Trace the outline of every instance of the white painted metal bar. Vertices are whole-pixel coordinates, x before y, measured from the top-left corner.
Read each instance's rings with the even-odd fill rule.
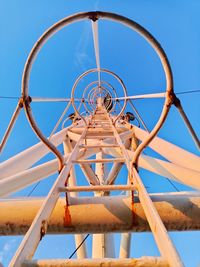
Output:
[[[59,198],[48,223],[47,233],[52,234],[73,234],[82,233],[135,232],[139,232],[150,231],[149,225],[142,206],[138,199],[137,195],[135,195],[134,202],[134,209],[130,198],[126,196],[114,196],[70,198],[68,209],[71,220],[67,228],[63,221],[66,215],[66,198]],[[189,192],[159,193],[149,194],[150,197],[160,216],[168,231],[183,231],[200,230],[200,192],[191,191]],[[30,226],[33,220],[45,199],[41,197],[39,198],[31,197],[27,199],[22,198],[4,199],[0,199],[0,235],[24,235]]]
[[[195,170],[172,163],[162,160],[151,157],[142,154],[139,160],[139,167],[140,167],[163,176],[181,183],[196,189],[200,191],[200,172]]]
[[[162,93],[148,94],[139,95],[131,96],[124,97],[112,98],[112,100],[123,100],[127,99],[125,100],[134,99],[139,99],[154,98],[165,98],[166,94],[166,92]]]
[[[140,167],[155,173],[186,185],[198,190],[200,190],[200,181],[199,179],[200,175],[200,171],[198,171],[169,162],[155,158],[145,155],[141,155],[138,162],[139,166]],[[116,177],[118,173],[117,171],[118,171],[117,165],[113,165],[106,182],[107,184],[111,184]],[[119,150],[117,149],[111,148],[109,149],[110,155],[114,156],[118,155],[119,157]],[[127,154],[128,153],[130,158],[134,157],[134,152],[129,150],[127,150]],[[114,163],[117,164],[119,163]]]
[[[168,261],[170,266],[178,267],[179,266],[183,266],[177,251],[170,239],[168,235],[164,225],[159,216],[141,180],[136,170],[133,166],[131,167],[130,163],[130,159],[128,153],[125,148],[114,126],[113,127],[113,131],[116,139],[122,150],[122,154],[123,154],[126,160],[126,164],[129,172],[130,178],[130,183],[133,184],[133,181],[137,188],[138,192],[140,201],[144,209],[148,221],[153,234],[154,234],[155,239],[162,256]],[[113,123],[110,120],[111,124]]]
[[[121,137],[122,141],[124,141],[128,139],[133,137],[134,133],[134,131],[132,130],[128,130],[126,131],[125,131],[121,133],[119,133],[120,139]],[[74,132],[68,131],[68,135],[71,140],[76,141],[79,139],[80,134]],[[97,141],[91,140],[88,139],[88,143],[86,144],[90,145],[94,145],[101,144],[101,142],[96,140]],[[105,138],[104,142],[106,142],[103,144],[108,144],[112,143],[113,145],[113,137],[112,137],[108,136],[110,137]],[[103,137],[99,138],[102,139],[102,138]]]
[[[107,249],[108,251],[107,245],[108,245],[105,239],[106,234],[93,234],[92,237],[92,257],[93,259],[100,258],[105,258],[106,254]],[[99,180],[100,184],[103,184],[104,182],[104,174],[105,176],[104,168],[104,164],[100,163],[96,163],[95,166],[95,172]],[[95,197],[99,197],[104,196],[104,192],[106,191],[94,191],[94,195]],[[101,151],[96,154],[96,160],[101,160],[103,159],[103,155],[102,151]],[[110,244],[111,247],[113,247],[113,244]],[[94,114],[96,113],[95,111]],[[94,116],[93,117],[94,119]],[[100,187],[101,189],[101,186]]]
[[[70,102],[71,100],[71,98],[58,98],[42,97],[31,97],[32,102]],[[82,99],[75,98],[74,101],[77,102],[81,102],[84,100]],[[84,101],[86,101],[85,98]]]
[[[55,173],[58,169],[58,163],[57,159],[56,159],[40,165],[39,165],[35,167],[18,173],[12,176],[10,176],[1,180],[0,181],[0,197],[4,197],[20,190],[30,185],[42,180],[51,175]]]
[[[3,197],[22,189],[29,185],[30,185],[47,177],[57,172],[58,168],[58,163],[56,159],[37,166],[15,174],[10,176],[5,177],[1,180],[0,181],[0,197]],[[90,164],[80,164],[80,166],[82,170],[86,176],[88,180],[88,183],[94,185],[98,185],[99,181],[97,177],[89,165]],[[93,151],[89,152],[88,150],[86,156],[89,156],[95,152]],[[78,155],[81,156],[82,152],[80,151]],[[65,158],[65,162],[67,160],[67,156],[63,158]]]
[[[99,44],[98,27],[98,20],[94,21],[91,20],[92,25],[93,39],[95,52],[96,64],[98,72],[98,84],[100,88],[101,85],[101,80],[100,67],[100,63],[99,48]]]
[[[103,135],[104,134],[100,135],[95,135],[97,136],[93,135],[89,135],[85,138],[88,139],[102,139],[102,140],[107,138],[112,139],[115,137],[111,135],[105,135],[107,134]]]
[[[33,256],[36,249],[41,238],[41,228],[44,222],[47,228],[47,221],[52,212],[55,205],[59,196],[59,192],[58,192],[57,188],[61,183],[61,185],[65,183],[66,178],[69,173],[70,169],[70,165],[64,167],[47,197],[43,203],[32,224],[21,243],[16,253],[12,259],[9,265],[9,267],[20,267],[22,263],[25,259],[29,259]]]
[[[81,164],[79,165],[84,174],[87,179],[89,184],[94,185],[99,185],[99,183],[100,183],[98,178],[92,169],[89,164]]]
[[[127,151],[117,131],[114,125],[113,125],[111,120],[107,114],[108,118],[109,122],[110,120],[110,124],[113,130],[114,135],[118,144],[119,144],[122,154],[124,157],[124,161],[126,164],[127,168],[130,174],[130,159]],[[133,181],[131,176],[129,175],[129,181],[132,185],[133,183]]]
[[[122,233],[121,235],[120,250],[119,254],[119,258],[129,258],[130,256],[131,239],[131,233]]]
[[[92,145],[85,145],[83,144],[79,146],[82,148],[108,148],[119,147],[119,145],[115,144],[106,144]]]
[[[132,186],[128,185],[97,185],[93,186],[77,186],[63,187],[59,188],[60,192],[84,192],[101,191],[124,191],[135,190],[136,188]]]
[[[139,120],[143,126],[146,131],[149,132],[150,132],[147,127],[147,126],[144,121],[140,115],[138,111],[135,107],[131,99],[129,99],[129,102],[133,109]]]
[[[71,101],[69,101],[69,102],[64,110],[56,124],[51,133],[49,137],[49,140],[51,140],[51,138],[56,131],[59,125],[63,119],[71,104]]]
[[[18,117],[23,104],[19,101],[10,121],[8,126],[2,139],[0,146],[0,153],[2,152],[8,139],[11,132]]]
[[[39,160],[48,153],[51,151],[41,142],[40,142],[21,152],[0,164],[0,179],[4,178],[5,177],[13,175],[26,169],[33,165],[33,164]],[[66,128],[57,133],[53,136],[52,137],[51,142],[56,146],[57,146],[63,142],[63,141],[66,137]]]
[[[107,184],[113,184],[115,180],[123,165],[123,163],[117,162],[118,163],[114,163],[111,169],[105,182]]]
[[[139,159],[139,167],[143,168],[160,175],[176,181],[196,189],[199,190],[200,188],[200,183],[199,179],[200,175],[200,171],[197,171],[186,166],[186,167],[181,166],[177,164],[155,158],[145,155],[141,155]],[[111,170],[107,180],[107,184],[110,184],[117,174],[115,174],[116,169],[114,164]],[[109,149],[110,155],[114,156],[118,155],[119,157],[119,150],[117,149],[111,148]],[[127,154],[128,153],[130,158],[134,157],[134,152],[129,150],[127,150]]]
[[[107,233],[105,234],[93,234],[92,252],[92,257],[94,260],[95,261],[99,259],[108,258],[115,258],[115,252],[114,245],[113,234],[111,233]]]
[[[186,125],[186,126],[194,141],[194,142],[199,150],[200,150],[200,143],[199,139],[197,135],[188,118],[184,110],[180,101],[179,99],[178,101],[176,101],[175,105],[179,112],[182,118]]]
[[[78,234],[74,235],[74,236],[76,247],[77,248],[82,242],[82,244],[76,252],[77,257],[78,259],[82,259],[87,258],[87,254],[86,243],[82,241],[84,241],[85,235],[83,234]],[[69,187],[76,187],[77,182],[76,179],[76,172],[74,167],[73,165],[70,172],[70,176],[69,181],[68,183]],[[68,138],[65,138],[67,139],[63,142],[64,152],[66,156],[70,153],[71,153],[73,149],[71,144]],[[71,193],[67,195],[70,197],[78,197],[78,193],[76,192],[69,192]]]
[[[159,215],[148,194],[142,182],[140,177],[137,172],[135,168],[133,166],[132,171],[133,171],[132,175],[134,176],[138,190],[138,194],[140,201],[145,213],[156,242],[159,249],[162,257],[168,262],[171,267],[180,267],[184,266],[171,240],[170,239],[166,229]]]
[[[123,162],[126,160],[123,158],[107,158],[103,159],[86,159],[74,160],[73,163],[80,164],[86,164],[91,163],[89,164],[96,163],[102,163],[117,162]]]
[[[126,259],[116,259],[108,258],[88,259],[79,260],[55,259],[50,260],[48,259],[44,260],[40,260],[26,261],[23,263],[22,267],[87,267],[97,267],[101,266],[106,267],[120,267],[124,266],[129,267],[147,267],[145,266],[152,267],[169,267],[169,266],[166,260],[165,260],[160,257],[150,257],[146,256],[146,257]]]
[[[148,146],[160,154],[168,160],[174,163],[187,168],[197,170],[195,171],[200,171],[200,157],[185,150],[173,144],[158,137],[155,137],[150,143]],[[148,133],[140,128],[134,125],[134,131],[137,138],[142,141],[146,139],[148,135]]]
[[[42,227],[46,228],[48,220],[54,208],[59,197],[59,192],[58,188],[61,186],[64,186],[66,180],[70,172],[72,165],[72,161],[76,158],[78,151],[80,142],[81,142],[85,135],[87,128],[85,130],[80,137],[80,138],[70,156],[67,163],[63,168],[60,174],[54,184],[47,197],[41,207],[24,238],[21,243],[16,253],[10,263],[8,267],[20,267],[22,263],[25,259],[29,259],[33,256],[36,249],[41,238]],[[45,229],[42,231],[46,231]]]

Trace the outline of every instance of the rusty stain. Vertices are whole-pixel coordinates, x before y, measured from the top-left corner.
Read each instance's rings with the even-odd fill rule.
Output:
[[[71,216],[69,210],[68,196],[66,192],[66,205],[64,207],[65,210],[64,215],[64,222],[63,223],[64,227],[69,227],[67,226],[71,225]]]
[[[131,191],[131,202],[132,216],[132,223],[133,227],[135,225],[137,225],[136,214],[135,210],[136,212],[135,206],[134,195],[134,191]]]

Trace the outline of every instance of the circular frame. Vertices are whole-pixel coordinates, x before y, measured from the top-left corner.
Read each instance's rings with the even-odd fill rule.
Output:
[[[38,53],[43,46],[49,38],[62,28],[75,22],[80,21],[84,19],[90,19],[94,21],[101,19],[106,19],[115,21],[123,24],[128,27],[137,32],[147,40],[156,52],[160,59],[165,73],[166,79],[166,97],[162,112],[158,121],[154,128],[149,135],[148,138],[139,145],[135,152],[135,155],[133,159],[133,164],[137,164],[138,157],[142,151],[150,142],[155,136],[159,130],[162,126],[165,120],[174,97],[173,88],[173,79],[171,70],[169,62],[166,55],[164,51],[156,39],[145,29],[137,23],[123,16],[112,13],[99,11],[93,12],[85,12],[76,14],[65,18],[61,20],[49,28],[38,40],[35,44],[30,53],[26,62],[23,73],[22,82],[22,95],[23,103],[26,114],[31,126],[37,135],[54,154],[58,157],[59,161],[59,171],[61,170],[64,164],[64,160],[62,155],[57,149],[43,134],[38,127],[33,117],[32,112],[30,106],[31,99],[29,96],[29,82],[31,69],[35,59]]]
[[[106,69],[90,69],[79,76],[75,82],[72,88],[71,94],[72,104],[75,110],[83,120],[85,123],[86,124],[87,124],[85,119],[84,117],[80,115],[79,111],[78,111],[74,102],[74,94],[77,86],[81,79],[82,79],[87,75],[91,73],[98,72],[98,71],[102,72],[107,73],[115,77],[116,79],[120,84],[123,90],[125,99],[124,102],[123,106],[120,112],[116,117],[113,123],[115,123],[124,111],[125,109],[127,100],[126,99],[127,95],[127,91],[125,86],[122,80],[118,75],[111,71]]]
[[[102,81],[101,79],[101,85],[107,85],[109,88],[110,89],[106,88],[111,95],[110,87],[111,88],[116,99],[117,97],[116,90],[114,88],[111,84],[105,81]],[[94,81],[92,82],[86,86],[83,92],[83,99],[85,99],[85,95],[87,91],[90,87],[91,86],[92,86],[99,83],[99,81]],[[111,113],[112,111],[115,107],[116,105],[116,101],[115,101],[111,110],[110,111]],[[84,105],[85,107],[88,111],[89,113],[90,111],[86,105],[84,101]]]

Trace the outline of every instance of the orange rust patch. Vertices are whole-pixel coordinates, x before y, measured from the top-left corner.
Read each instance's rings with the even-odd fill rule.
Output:
[[[66,204],[64,208],[65,208],[64,216],[63,220],[64,218],[63,222],[65,228],[66,227],[70,225],[71,225],[71,217],[69,209],[68,198],[67,192],[66,194]]]
[[[65,211],[64,215],[65,213],[63,220],[64,218],[64,227],[66,227],[70,225],[71,225],[71,216],[69,211],[69,207],[67,204],[65,207]]]
[[[132,225],[136,225],[137,224],[136,221],[135,209],[134,200],[134,191],[131,191],[131,201],[132,215]]]

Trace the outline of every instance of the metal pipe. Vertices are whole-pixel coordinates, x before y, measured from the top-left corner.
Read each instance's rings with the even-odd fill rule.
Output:
[[[25,261],[22,265],[22,267],[87,267],[100,267],[98,266],[107,267],[120,267],[124,266],[129,267],[147,267],[145,266],[152,267],[169,267],[169,266],[166,260],[165,260],[160,257],[152,257],[147,256],[139,258],[123,259],[113,259],[109,258],[99,259],[85,259],[79,260],[75,259],[71,260],[65,259],[59,259],[33,260]]]
[[[11,132],[16,121],[19,115],[20,111],[23,106],[21,99],[20,99],[14,112],[7,128],[1,142],[0,147],[0,153],[2,152],[7,141]]]
[[[41,97],[31,97],[32,102],[70,102],[71,100],[71,98],[57,98]],[[75,102],[81,102],[83,101],[82,97],[81,99],[76,98],[78,99],[74,99]]]
[[[94,20],[96,21],[91,21],[92,26],[93,38],[94,48],[95,52],[96,64],[98,72],[98,81],[99,89],[100,91],[101,81],[100,64],[99,47],[99,43],[98,26],[98,20]]]
[[[59,198],[50,218],[48,224],[47,233],[52,234],[57,233],[61,234],[68,233],[96,233],[119,232],[141,232],[150,230],[143,208],[139,201],[137,196],[135,196],[135,202],[133,207],[132,201],[129,197],[121,196],[106,197],[92,197],[70,198],[69,205],[66,210],[66,202],[65,198]],[[200,230],[200,192],[192,192],[170,193],[150,194],[151,199],[168,231],[179,231]],[[23,199],[2,199],[0,202],[0,235],[22,235],[27,231],[45,198],[31,198]],[[64,222],[65,215],[70,217],[67,226]]]
[[[129,258],[130,256],[131,239],[131,233],[122,233],[121,236],[120,250],[119,254],[119,258]]]
[[[133,96],[120,97],[114,98],[111,100],[119,100],[117,101],[124,100],[139,99],[155,98],[165,98],[166,94],[166,92],[162,93],[158,93],[150,94],[137,95]]]
[[[0,179],[2,179],[9,176],[14,175],[17,173],[25,170],[31,166],[36,162],[39,160],[48,153],[49,153],[49,151],[45,145],[41,142],[38,143],[28,148],[0,164]],[[51,142],[56,146],[62,143],[66,136],[67,129],[71,129],[71,126],[65,129],[64,129],[52,136]]]
[[[20,267],[22,262],[27,259],[31,258],[34,254],[41,239],[46,233],[47,225],[48,220],[52,213],[59,197],[59,192],[58,188],[64,186],[67,182],[72,165],[72,160],[77,157],[77,154],[79,150],[79,145],[84,137],[86,133],[87,129],[85,129],[80,137],[68,159],[67,164],[65,164],[59,175],[53,185],[47,196],[41,206],[37,214],[31,224],[31,226],[25,235],[22,241],[10,263],[9,267],[15,266],[16,267]]]
[[[85,235],[83,234],[78,234],[74,235],[74,236],[76,247],[76,248],[81,244],[82,244],[76,252],[77,256],[78,260],[79,259],[87,258],[87,252],[86,245],[84,242]],[[68,183],[70,187],[72,187],[70,186],[76,187],[77,182],[76,177],[76,172],[74,167],[73,165],[70,172],[70,176],[69,181]],[[72,144],[71,144],[69,139],[68,139],[63,142],[63,146],[65,155],[66,156],[73,151],[73,149]],[[78,193],[76,192],[72,192],[66,196],[73,197],[78,197]]]
[[[129,100],[129,102],[131,105],[139,120],[143,126],[145,130],[149,133],[150,132],[147,127],[143,119],[142,118],[133,104],[132,100]]]
[[[64,165],[64,160],[63,156],[57,148],[53,144],[53,143],[48,140],[43,134],[37,125],[33,117],[30,105],[30,97],[27,97],[24,101],[24,108],[29,122],[32,128],[41,141],[45,144],[47,148],[55,154],[59,161],[59,169],[58,167],[59,172],[61,171]]]
[[[196,155],[181,148],[161,138],[157,137],[156,136],[148,146],[161,155],[165,158],[173,163],[174,163],[183,167],[186,167],[190,169],[193,169],[200,172],[200,158]],[[143,141],[147,138],[148,134],[147,132],[140,128],[134,125],[134,131],[135,135],[138,139]]]
[[[200,150],[200,142],[198,137],[189,120],[186,114],[183,109],[182,104],[181,106],[181,101],[175,96],[174,104],[178,110],[189,131],[198,149]]]
[[[85,192],[102,191],[115,191],[120,190],[124,191],[135,190],[135,187],[128,185],[102,185],[100,186],[97,185],[93,186],[73,186],[61,188],[59,189],[61,193],[62,192]]]
[[[63,118],[68,110],[71,104],[71,100],[70,100],[63,112],[60,117],[52,131],[49,137],[49,140],[51,140],[51,138],[56,131]]]
[[[90,69],[79,76],[75,82],[72,88],[71,94],[72,104],[75,110],[83,120],[85,123],[86,125],[86,121],[85,118],[81,116],[77,109],[75,104],[74,103],[73,98],[74,100],[74,94],[77,86],[81,79],[82,79],[87,75],[94,72],[99,71],[96,69]],[[120,84],[123,90],[125,98],[127,97],[127,91],[125,85],[122,80],[118,75],[111,71],[106,69],[100,69],[100,72],[104,72],[109,74],[115,77],[116,79]],[[124,101],[124,102],[123,106],[119,113],[114,120],[114,124],[115,123],[124,111],[126,106],[126,98]]]

